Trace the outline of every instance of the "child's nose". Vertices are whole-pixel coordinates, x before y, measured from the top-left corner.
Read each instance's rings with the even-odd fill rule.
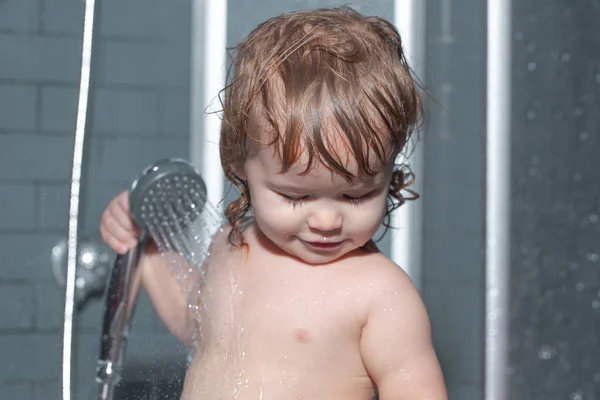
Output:
[[[321,232],[329,232],[341,229],[343,217],[340,213],[330,209],[324,208],[320,209],[316,210],[309,216],[308,220],[308,224],[311,229],[320,231]]]

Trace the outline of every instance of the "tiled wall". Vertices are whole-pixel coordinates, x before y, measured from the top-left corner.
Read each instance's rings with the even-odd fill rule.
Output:
[[[485,68],[485,1],[427,0],[427,46],[425,83],[433,98],[429,105],[428,129],[425,138],[425,173],[423,178],[424,246],[422,280],[422,293],[432,320],[434,342],[446,379],[450,400],[483,400],[483,314],[485,299],[483,288],[483,275],[484,267],[482,253],[483,240],[484,206]]]
[[[84,2],[77,0],[2,0],[0,4],[0,166],[0,352],[0,399],[60,399],[63,293],[51,277],[50,256],[52,247],[62,238],[66,238],[68,197],[77,101]],[[96,30],[99,36],[95,49],[91,122],[87,135],[81,215],[82,236],[98,236],[99,218],[109,199],[125,188],[144,166],[163,157],[188,156],[189,40],[189,3],[155,0],[99,1]],[[185,354],[161,325],[144,296],[137,312],[129,348],[127,379],[144,368],[162,368],[156,360],[182,360]],[[92,398],[95,393],[94,374],[101,320],[101,300],[95,300],[83,309],[76,323],[77,339],[75,377],[78,398]]]

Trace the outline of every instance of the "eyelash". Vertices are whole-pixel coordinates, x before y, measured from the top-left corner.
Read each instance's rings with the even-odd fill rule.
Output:
[[[304,196],[300,198],[295,198],[285,195],[281,193],[277,193],[283,200],[294,208],[303,204],[308,196]],[[352,206],[357,206],[365,202],[365,199],[370,195],[368,194],[359,197],[355,197],[345,196],[344,197]]]
[[[306,197],[306,196],[299,198],[295,198],[287,196],[281,193],[277,193],[286,203],[290,205],[294,208],[300,205],[305,201]]]

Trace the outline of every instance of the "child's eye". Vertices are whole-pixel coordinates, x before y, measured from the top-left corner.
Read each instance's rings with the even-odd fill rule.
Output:
[[[277,192],[278,195],[287,203],[295,207],[302,204],[307,198],[308,196],[297,197],[293,197]]]
[[[365,194],[367,195],[356,196],[344,195],[344,197],[350,204],[354,205],[358,205],[362,203],[366,200],[369,195],[370,194]]]

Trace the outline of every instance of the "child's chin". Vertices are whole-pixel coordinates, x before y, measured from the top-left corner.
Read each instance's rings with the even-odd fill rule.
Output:
[[[314,252],[306,251],[300,251],[293,255],[305,262],[305,263],[313,265],[318,265],[327,264],[332,262],[338,259],[348,252],[342,251],[329,254],[323,254]]]

